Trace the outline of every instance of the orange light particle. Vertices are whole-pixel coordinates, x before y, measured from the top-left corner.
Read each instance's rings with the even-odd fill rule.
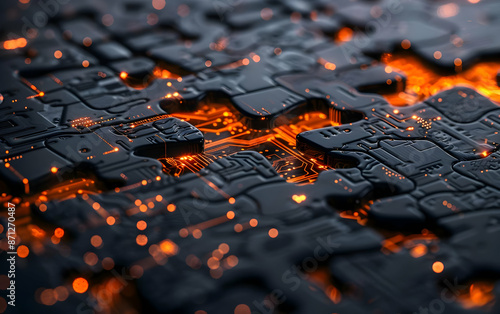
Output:
[[[54,53],[54,57],[57,59],[60,59],[62,56],[63,55],[61,51],[60,50],[56,50]]]
[[[235,202],[235,198],[231,197],[232,198],[228,198],[230,199],[228,200],[230,204],[234,204]]]
[[[275,238],[277,237],[279,232],[278,231],[276,228],[271,228],[268,233],[268,234],[271,238]]]
[[[331,70],[332,71],[336,69],[336,65],[334,63],[328,62],[327,63],[326,62],[324,66],[327,70]]]
[[[141,234],[136,237],[136,243],[141,246],[145,246],[148,242],[148,240],[147,236]]]
[[[96,254],[92,252],[88,252],[84,254],[84,261],[87,265],[92,266],[96,265],[98,261],[98,258]]]
[[[58,301],[64,301],[68,298],[69,294],[67,288],[63,286],[59,286],[54,289],[55,298],[56,297]]]
[[[249,223],[251,227],[256,227],[258,224],[258,220],[254,218],[255,219],[251,219]]]
[[[22,258],[26,258],[29,254],[29,249],[28,247],[24,245],[20,245],[17,249],[17,255]]]
[[[170,212],[174,212],[176,210],[176,206],[174,204],[170,204],[167,206],[167,210]]]
[[[153,0],[152,3],[153,8],[157,10],[161,10],[165,7],[166,3],[166,1],[164,0]]]
[[[88,60],[84,60],[82,63],[83,68],[84,67],[88,67],[90,64]]]
[[[230,248],[229,249],[229,245],[225,243],[221,243],[218,247],[218,248],[221,253],[226,254],[228,253]]]
[[[486,151],[485,151],[480,154],[484,157],[487,157],[488,156],[488,152]]]
[[[40,297],[41,301],[44,305],[50,305],[48,306],[55,304],[57,301],[55,297],[55,295],[52,289],[46,289],[41,293]]]
[[[114,266],[115,264],[113,259],[109,257],[107,257],[103,259],[101,265],[102,263],[103,268],[107,270],[111,270]]]
[[[83,40],[83,45],[87,47],[91,46],[92,44],[92,39],[89,37],[85,37]]]
[[[442,18],[447,18],[455,16],[459,13],[459,9],[460,9],[458,5],[454,3],[449,3],[439,6],[437,12],[438,16]]]
[[[432,266],[432,270],[436,273],[442,273],[444,269],[444,264],[442,262],[438,261],[434,262]]]
[[[103,241],[102,242],[102,238],[98,235],[93,235],[95,236],[92,236],[90,241],[92,245],[93,246],[97,248],[101,246]]]
[[[59,238],[62,238],[63,237],[65,232],[64,231],[62,228],[56,228],[54,231],[54,235]]]
[[[79,277],[74,280],[72,284],[73,290],[78,293],[85,293],[87,290],[89,286],[88,281],[85,279],[81,277]]]
[[[460,66],[462,65],[462,60],[460,58],[456,58],[454,61],[455,66],[459,67]]]
[[[251,311],[249,307],[245,304],[240,304],[237,306],[236,307],[234,311],[234,314],[251,314]]]
[[[442,58],[442,53],[439,51],[435,51],[433,55],[435,59],[439,60],[440,59]]]
[[[233,219],[235,217],[235,213],[233,211],[229,211],[226,213],[226,217],[229,219]]]
[[[24,48],[27,44],[27,40],[24,38],[17,38],[19,39],[14,39],[5,41],[3,44],[3,48],[7,50],[11,50],[19,48]]]
[[[161,202],[163,199],[164,198],[160,195],[157,195],[155,198],[155,199],[157,202]]]
[[[189,235],[189,231],[185,228],[183,228],[179,230],[179,236],[181,236],[183,238],[187,237]]]
[[[116,219],[112,216],[108,216],[110,217],[107,217],[106,221],[108,225],[114,225],[116,221]]]
[[[304,195],[293,195],[292,198],[295,202],[299,204],[306,200],[307,197]]]
[[[338,40],[345,42],[349,41],[352,39],[353,35],[353,31],[351,28],[345,27],[338,32],[337,36]]]
[[[119,76],[120,76],[121,79],[126,79],[128,77],[128,73],[125,72],[121,72]]]
[[[202,236],[202,231],[199,229],[195,229],[192,233],[193,237],[196,239],[200,239]]]
[[[214,257],[210,257],[207,261],[207,265],[210,269],[215,270],[213,269],[218,269],[220,266],[220,262],[216,259]]]
[[[136,225],[137,229],[141,230],[145,230],[147,227],[147,223],[145,221],[141,220],[142,221],[138,221]]]
[[[178,246],[172,241],[168,239],[163,241],[160,244],[160,249],[167,255],[172,256],[177,254],[178,250]]]
[[[95,202],[94,202],[92,206],[94,210],[99,210],[101,206],[100,205],[99,203]]]
[[[234,227],[234,231],[239,233],[239,232],[243,231],[243,226],[240,224],[236,224]]]
[[[52,173],[57,173],[58,169],[57,167],[52,167],[51,170]]]
[[[101,20],[103,25],[108,27],[112,25],[114,23],[114,19],[112,15],[111,14],[107,14],[103,16]]]
[[[238,259],[235,255],[232,255],[227,257],[226,262],[229,267],[234,267],[238,264],[239,260]]]
[[[410,40],[406,39],[404,39],[401,43],[401,47],[406,50],[410,48],[411,46],[411,44]]]
[[[426,246],[422,244],[418,244],[418,245],[411,249],[410,253],[414,258],[418,258],[425,255],[426,254],[428,250]]]

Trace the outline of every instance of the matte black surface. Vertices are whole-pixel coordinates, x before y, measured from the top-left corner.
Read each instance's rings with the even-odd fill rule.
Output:
[[[184,313],[207,314],[292,313],[305,314],[340,313],[499,313],[500,237],[500,108],[494,100],[499,90],[452,84],[423,98],[413,89],[418,72],[406,73],[383,63],[392,54],[422,61],[415,66],[447,79],[485,62],[498,66],[500,51],[500,4],[497,0],[423,1],[369,0],[211,1],[125,1],[99,0],[58,2],[49,12],[33,1],[27,4],[13,0],[0,4],[2,40],[27,36],[27,47],[0,50],[0,200],[17,204],[18,245],[27,245],[30,255],[17,261],[17,304],[5,313]],[[402,107],[389,103],[393,95],[415,93],[415,102]],[[90,287],[83,293],[76,293],[71,285],[76,277],[85,277]],[[2,273],[5,268],[7,218],[2,215]],[[497,86],[500,78],[496,73],[479,79]],[[48,17],[43,27],[32,24],[42,11]],[[63,237],[55,237],[56,227],[64,229]],[[421,88],[430,83],[422,76]]]

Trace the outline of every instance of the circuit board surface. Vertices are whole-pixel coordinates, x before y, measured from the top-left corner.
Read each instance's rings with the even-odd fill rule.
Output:
[[[500,313],[500,241],[500,59],[500,2],[493,0],[428,1],[392,0],[267,0],[40,1],[20,0],[1,3],[0,90],[0,158],[1,240],[0,313],[190,313],[194,314],[311,313]],[[16,251],[16,307],[10,306],[7,252]],[[15,233],[11,229],[9,207],[15,208]]]

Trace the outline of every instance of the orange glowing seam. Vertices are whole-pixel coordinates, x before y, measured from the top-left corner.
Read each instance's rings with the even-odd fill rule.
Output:
[[[323,66],[326,68],[324,69],[330,70],[332,71],[336,69],[336,65],[333,63],[326,60],[322,58],[320,58],[316,61],[319,63]]]
[[[396,253],[400,251],[402,247],[410,247],[414,246],[414,247],[418,246],[419,242],[425,241],[427,242],[434,241],[438,239],[435,235],[427,231],[420,234],[407,235],[407,236],[400,234],[394,236],[390,238],[386,239],[382,242],[382,252],[387,253]]]
[[[264,133],[259,131],[247,130],[239,121],[234,123],[226,123],[225,120],[233,120],[233,116],[227,107],[223,107],[209,108],[205,112],[203,108],[193,114],[179,113],[172,114],[175,116],[186,120],[195,119],[203,122],[194,124],[197,128],[206,133],[214,133],[217,135],[225,131],[232,131],[230,137],[221,137],[217,140],[207,142],[205,146],[205,155],[216,153],[216,155],[225,149],[237,146],[244,148],[251,148],[257,145],[263,144],[269,141],[285,150],[285,152],[300,160],[303,164],[310,165],[311,169],[306,174],[295,177],[291,177],[287,178],[288,182],[295,182],[300,183],[304,182],[308,183],[312,182],[319,172],[311,168],[314,166],[321,169],[326,167],[308,159],[280,141],[288,141],[290,146],[295,146],[295,136],[302,131],[314,128],[319,128],[328,125],[336,125],[338,124],[324,119],[327,117],[324,113],[313,113],[300,116],[301,121],[293,124],[273,129],[273,132],[280,133],[274,136],[268,132]],[[249,140],[237,139],[252,132],[263,133],[260,137]],[[203,161],[195,157],[198,163],[202,162],[193,169],[186,162],[182,166],[188,167],[190,171],[195,172],[202,167]],[[225,123],[225,128],[213,128],[213,121],[221,121]],[[244,130],[238,134],[234,132],[236,127]],[[314,117],[318,120],[310,120],[309,117]],[[220,118],[222,113],[223,120]],[[280,139],[275,138],[277,135]]]
[[[81,117],[83,118],[78,118],[73,120],[70,122],[72,127],[84,127],[88,128],[92,126],[105,123],[116,119],[117,118],[101,119],[94,121],[89,117]]]
[[[495,286],[494,283],[482,281],[478,281],[480,282],[475,282],[470,285],[468,291],[458,296],[458,300],[464,308],[468,309],[482,307],[495,300],[494,290]]]
[[[155,78],[164,79],[178,79],[181,77],[167,70],[157,66],[158,67],[155,67],[153,71],[153,75]],[[171,86],[170,84],[169,86]]]
[[[156,121],[165,119],[170,117],[170,115],[168,114],[161,114],[163,115],[159,115],[144,119],[128,123],[129,127],[134,128],[138,126]],[[151,109],[150,107],[149,109]]]
[[[218,225],[226,222],[230,220],[227,216],[228,215],[225,215],[215,218],[199,223],[195,225],[192,225],[182,229],[180,230],[186,230],[184,231],[188,233],[186,234],[193,234],[194,231],[197,230],[201,231]]]
[[[403,92],[384,96],[392,105],[399,106],[409,104],[414,104],[438,93],[439,91],[460,85],[471,86],[480,93],[494,101],[500,102],[500,88],[497,83],[496,76],[500,68],[500,62],[481,62],[464,71],[461,70],[462,60],[457,58],[455,62],[457,74],[443,76],[434,72],[430,68],[425,66],[417,57],[412,56],[394,55],[386,53],[382,58],[382,62],[394,69],[397,69],[407,75],[406,90]],[[433,53],[436,59],[440,59],[442,55],[441,51],[437,51]]]

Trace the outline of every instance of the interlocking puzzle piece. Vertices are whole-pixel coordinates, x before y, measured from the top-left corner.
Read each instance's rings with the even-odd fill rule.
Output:
[[[91,46],[94,54],[103,61],[106,62],[113,61],[130,58],[132,57],[132,53],[126,48],[120,44],[116,42],[109,42]]]
[[[72,41],[76,44],[87,47],[93,44],[97,44],[101,42],[106,40],[108,36],[105,31],[88,19],[75,19],[71,20],[62,22],[60,27],[64,30],[63,36],[68,39]]]
[[[245,115],[252,119],[251,126],[255,128],[270,127],[274,124],[276,118],[304,103],[305,99],[282,88],[277,87],[258,91],[253,93],[249,93],[237,96],[233,98],[233,102],[236,108]]]
[[[363,101],[364,96],[341,101],[344,110],[354,108],[364,113],[365,119],[345,125],[304,132],[297,136],[298,148],[308,155],[317,158],[334,167],[342,166],[364,168],[360,163],[365,153],[397,172],[386,172],[387,176],[403,176],[412,180],[415,184],[415,190],[410,192],[412,197],[405,196],[386,198],[380,194],[375,197],[380,198],[372,206],[371,216],[385,224],[403,223],[420,224],[425,221],[424,213],[434,217],[449,214],[449,209],[459,204],[452,200],[447,200],[444,209],[437,203],[431,207],[426,205],[428,201],[425,197],[430,193],[465,193],[470,194],[475,193],[486,184],[498,188],[494,183],[495,172],[489,165],[494,165],[495,154],[485,157],[490,152],[496,150],[497,136],[496,123],[487,123],[496,119],[496,105],[477,93],[467,88],[455,88],[443,92],[416,106],[406,109],[390,109],[387,103],[381,101],[370,104],[368,100]],[[479,108],[473,111],[475,116],[455,115],[449,103]],[[446,137],[447,133],[464,140],[458,141]],[[438,116],[428,104],[440,111],[445,116]],[[337,98],[330,98],[337,104],[340,93],[336,93]],[[400,194],[393,189],[392,195]],[[459,163],[464,159],[471,160]],[[378,113],[384,107],[388,108]]]
[[[148,119],[133,121],[126,125],[118,125],[100,128],[80,134],[64,135],[47,139],[45,143],[46,147],[31,150],[18,156],[4,159],[4,167],[0,170],[14,186],[24,187],[30,182],[37,190],[57,181],[78,176],[89,176],[85,172],[89,170],[96,176],[111,186],[118,184],[132,184],[146,181],[157,180],[161,174],[162,164],[153,158],[163,158],[176,157],[201,153],[204,145],[203,134],[187,122],[170,117],[162,119]]]
[[[122,78],[136,81],[141,82],[146,82],[150,79],[156,65],[152,60],[145,58],[131,58],[126,60],[113,62],[109,66],[117,72]]]
[[[400,48],[415,52],[432,64],[459,71],[478,59],[498,53],[496,34],[498,4],[491,1],[447,3],[420,1],[289,1],[285,3],[253,1],[89,1],[73,1],[56,16],[57,28],[37,29],[40,38],[33,41],[30,30],[28,48],[0,52],[3,61],[0,93],[0,140],[1,176],[18,189],[14,195],[32,195],[44,188],[70,189],[63,179],[94,175],[102,176],[95,185],[110,191],[76,192],[45,204],[41,200],[53,197],[46,191],[31,205],[38,222],[64,228],[67,236],[59,240],[41,237],[42,246],[30,247],[29,257],[18,264],[20,279],[28,294],[20,306],[20,312],[71,312],[76,308],[99,312],[103,309],[92,303],[95,292],[120,270],[128,298],[116,303],[124,313],[132,308],[156,312],[264,312],[311,313],[424,312],[445,301],[444,313],[476,313],[470,305],[494,312],[499,310],[492,300],[500,296],[498,285],[480,291],[481,303],[463,301],[467,295],[477,302],[478,274],[494,277],[498,272],[494,250],[498,203],[497,161],[499,111],[493,103],[470,88],[454,87],[412,107],[393,107],[377,95],[363,95],[358,92],[394,93],[404,90],[405,76],[377,62],[374,57]],[[241,152],[229,157],[198,155],[195,160],[216,160],[204,169],[199,165],[168,157],[201,152],[204,137],[197,129],[166,114],[198,108],[201,101],[231,103],[257,129],[279,125],[303,113],[322,111],[326,123],[343,125],[302,133],[297,144],[307,155],[337,168],[322,172],[313,185],[287,184],[264,157],[254,152]],[[130,62],[130,53],[119,44],[131,50],[136,58],[149,58],[178,74],[193,73],[178,80],[152,77],[139,88],[130,87],[130,80],[117,77],[124,69],[109,69],[114,61]],[[49,306],[40,304],[42,294],[52,293],[57,286],[69,288],[69,298]],[[160,167],[197,166],[194,172],[177,178],[161,175]],[[39,9],[38,2],[10,7],[8,15],[25,17]],[[88,293],[76,294],[69,287],[76,276],[84,276],[91,283]],[[464,288],[459,291],[441,289],[456,278]],[[149,61],[142,75],[129,71],[130,76],[148,76],[156,65]],[[0,19],[5,34],[17,22]],[[384,239],[397,230],[411,235]],[[444,262],[442,273],[433,270],[435,261]],[[354,30],[351,41],[337,32],[349,33],[348,26]],[[97,234],[103,242],[98,246],[91,242]],[[263,114],[265,125],[258,125],[260,116],[252,108]],[[66,30],[72,30],[73,38],[63,37]],[[35,277],[48,284],[41,288]],[[82,146],[80,139],[96,147]]]
[[[355,313],[363,311],[351,300],[335,305],[325,295],[314,297],[316,292],[309,290],[310,283],[291,267],[304,252],[325,256],[377,248],[381,245],[379,236],[354,222],[339,220],[337,214],[320,201],[326,196],[336,199],[346,193],[344,187],[353,188],[352,199],[359,193],[365,193],[370,184],[349,180],[346,173],[327,173],[317,180],[316,189],[311,186],[300,187],[284,182],[264,157],[254,152],[241,152],[213,163],[197,175],[193,174],[175,178],[167,178],[113,193],[79,196],[59,204],[49,203],[43,212],[34,207],[40,217],[55,222],[73,234],[77,239],[73,245],[72,254],[78,255],[92,249],[90,228],[101,225],[99,234],[102,243],[97,254],[110,257],[119,265],[134,263],[147,255],[147,250],[133,244],[138,231],[134,226],[136,220],[145,220],[148,226],[145,233],[151,243],[168,239],[176,249],[168,259],[169,265],[188,270],[184,260],[194,252],[200,256],[221,242],[212,236],[218,233],[229,235],[226,239],[231,254],[238,256],[239,264],[243,265],[257,256],[267,256],[261,263],[274,266],[266,268],[248,264],[255,278],[262,280],[262,290],[279,288],[301,311],[347,309]],[[227,269],[219,281],[211,281],[204,266],[201,273],[187,272],[185,276],[177,277],[178,273],[154,268],[145,269],[144,280],[153,280],[151,276],[164,279],[176,286],[181,285],[189,289],[196,283],[196,293],[201,297],[226,284],[247,287],[244,274]],[[161,312],[189,308],[192,295],[178,292],[173,302],[166,302],[140,280],[139,289],[147,293],[149,301]],[[140,206],[129,202],[131,195],[138,199],[151,199],[154,206],[148,206],[146,211]],[[263,231],[276,226],[280,231],[278,239],[269,238]],[[103,220],[112,215],[120,224],[108,227]],[[237,222],[249,227],[247,231],[236,232],[232,225]],[[194,238],[196,228],[202,228],[204,242],[200,242]],[[179,235],[178,229],[186,229],[189,235],[184,241]],[[159,222],[162,227],[160,234],[150,232]],[[258,225],[248,225],[248,220],[253,217],[258,219]],[[69,213],[68,208],[78,208],[78,215]],[[272,191],[277,197],[260,197]],[[305,195],[305,200],[294,198],[294,194]],[[339,185],[331,187],[334,179],[342,181]],[[234,218],[228,219],[228,210],[235,213]],[[125,222],[131,219],[134,223],[128,228]],[[117,242],[124,245],[123,249],[116,248]],[[164,284],[154,290],[168,289]],[[214,222],[204,227],[207,220]],[[136,247],[132,249],[124,249],[131,245]],[[175,205],[174,210],[170,209],[171,203]],[[288,243],[286,251],[282,245]],[[248,304],[258,308],[258,304]],[[298,284],[301,288],[293,288]],[[285,211],[287,218],[283,219]]]

